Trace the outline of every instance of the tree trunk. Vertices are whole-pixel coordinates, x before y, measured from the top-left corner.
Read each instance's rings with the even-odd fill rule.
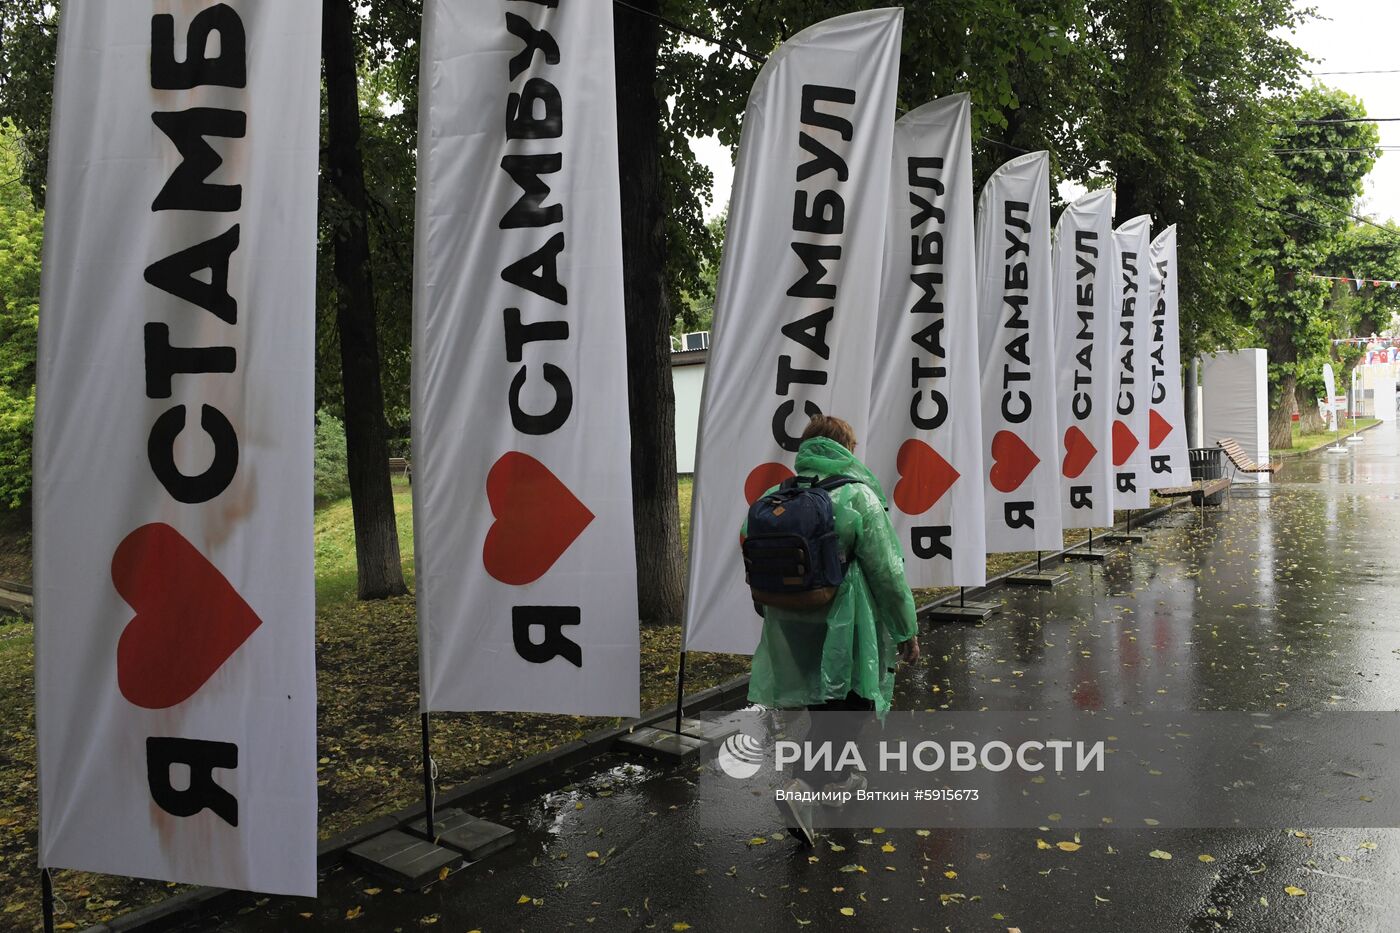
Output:
[[[405,594],[391,484],[387,466],[388,456],[373,289],[366,222],[367,206],[360,142],[360,122],[352,0],[324,0],[323,45],[327,99],[328,138],[325,165],[330,182],[348,211],[334,231],[334,273],[341,360],[349,482],[353,511],[358,570],[358,596],[364,600]]]
[[[1326,432],[1326,421],[1319,413],[1316,399],[1311,397],[1312,393],[1308,391],[1300,385],[1295,385],[1295,398],[1300,416],[1299,421],[1299,432],[1313,434]]]
[[[655,92],[659,31],[657,19],[614,4],[615,43],[625,314],[627,348],[634,530],[637,556],[639,614],[643,624],[679,624],[682,615],[684,586],[677,494],[673,389],[670,360],[671,310],[665,287],[666,247],[661,136],[661,108]],[[635,5],[652,14],[658,13],[658,0],[636,0]]]
[[[1269,448],[1274,449],[1292,449],[1292,411],[1296,388],[1296,377],[1292,374],[1281,376],[1270,411],[1269,424]]]

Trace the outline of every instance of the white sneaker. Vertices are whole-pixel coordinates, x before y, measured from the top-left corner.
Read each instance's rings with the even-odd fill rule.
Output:
[[[809,847],[814,847],[816,835],[813,826],[813,811],[814,805],[810,799],[798,800],[784,798],[777,801],[779,809],[783,812],[792,835]],[[810,785],[800,779],[795,779],[782,789],[791,793],[808,794],[812,792]]]
[[[858,792],[867,788],[868,782],[864,774],[859,771],[852,771],[843,781],[829,783],[823,786],[823,796],[820,801],[825,807],[838,808],[844,806],[845,801],[837,796],[843,793],[854,795]]]

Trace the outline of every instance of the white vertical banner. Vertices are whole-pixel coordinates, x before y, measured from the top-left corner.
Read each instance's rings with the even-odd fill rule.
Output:
[[[611,5],[603,3],[542,4],[493,0],[431,0],[425,5],[420,100],[413,337],[413,422],[415,545],[422,709],[531,711],[592,715],[636,715],[639,708],[639,643],[632,510]]]
[[[1060,473],[1063,526],[1068,529],[1101,527],[1113,524],[1111,430],[1114,385],[1111,348],[1118,271],[1114,266],[1111,189],[1084,194],[1065,208],[1056,224],[1054,248],[1058,427],[1061,437],[1057,467]]]
[[[41,865],[283,894],[315,894],[317,837],[312,468],[316,218],[320,100],[320,2],[107,0],[66,5],[61,19],[44,248],[34,469],[36,651]]]
[[[727,227],[702,405],[694,499],[684,648],[750,654],[758,645],[761,621],[751,608],[737,533],[751,501],[792,473],[793,456],[809,417],[820,412],[848,420],[863,439],[870,399],[876,322],[885,231],[903,10],[881,9],[838,16],[803,30],[772,53],[756,80],[746,108]]]
[[[989,553],[1057,549],[1063,547],[1059,471],[1060,437],[1057,429],[1055,336],[1050,237],[1048,153],[1042,151],[1024,154],[1002,165],[986,183],[980,195],[976,222],[978,323],[987,545]]]
[[[985,584],[985,521],[982,484],[981,413],[978,364],[970,100],[964,93],[930,102],[905,115],[895,125],[889,214],[866,460],[890,494],[890,516],[901,541],[911,587]]]
[[[1121,224],[1115,231],[1115,262],[1118,268],[1113,343],[1115,386],[1112,433],[1112,459],[1114,470],[1114,489],[1113,504],[1115,509],[1142,509],[1149,505],[1149,488],[1147,482],[1147,434],[1150,379],[1148,364],[1148,345],[1151,303],[1151,216],[1139,215]]]
[[[1336,393],[1335,375],[1332,365],[1324,362],[1323,373],[1325,396],[1324,408],[1327,430],[1332,431],[1337,430],[1337,422],[1338,400]]]
[[[1173,224],[1156,237],[1151,244],[1152,301],[1148,366],[1151,379],[1148,419],[1148,472],[1150,489],[1185,486],[1191,483],[1185,427],[1183,385],[1180,361],[1177,244],[1177,227]]]

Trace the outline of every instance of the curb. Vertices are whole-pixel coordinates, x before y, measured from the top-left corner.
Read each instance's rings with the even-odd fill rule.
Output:
[[[586,736],[476,777],[436,797],[436,807],[446,808],[504,793],[523,785],[555,776],[610,751],[616,740],[638,728],[674,718],[677,706],[674,702],[646,712],[641,718],[593,732]],[[231,909],[259,896],[255,893],[216,888],[196,888],[87,929],[82,933],[157,933]],[[350,848],[374,836],[402,826],[422,815],[422,803],[415,803],[321,841],[318,845],[317,868],[322,872],[338,864]],[[747,696],[748,674],[683,698],[683,709],[692,713]],[[1005,578],[1037,566],[1033,561],[989,579],[984,586],[967,591],[968,596],[983,595],[998,587]],[[1183,505],[1183,499],[1152,508],[1135,517],[1134,526],[1145,525]],[[916,616],[955,598],[955,592],[916,607]],[[1044,556],[1041,562],[1060,559],[1066,552],[1080,546],[1076,544]]]

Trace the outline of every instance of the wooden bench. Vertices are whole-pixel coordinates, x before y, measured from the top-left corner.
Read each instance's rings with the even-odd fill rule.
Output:
[[[1199,482],[1187,486],[1163,488],[1156,490],[1157,494],[1165,498],[1178,498],[1190,496],[1193,506],[1203,507],[1208,504],[1213,506],[1220,504],[1224,494],[1231,485],[1230,479],[1226,478]]]
[[[411,484],[411,463],[405,458],[389,458],[388,466],[391,476],[398,476],[408,478]]]
[[[1177,487],[1170,487],[1157,490],[1158,495],[1167,498],[1180,498],[1189,496],[1193,506],[1203,507],[1207,505],[1216,506],[1221,504],[1233,478],[1226,478],[1220,461],[1221,451],[1214,448],[1189,449],[1192,476],[1209,476],[1219,473],[1218,478],[1211,479],[1195,480],[1189,485]]]
[[[1234,471],[1253,474],[1267,473],[1271,475],[1281,469],[1282,463],[1258,464],[1245,452],[1239,442],[1232,438],[1223,438],[1218,441],[1218,446],[1224,450]]]

